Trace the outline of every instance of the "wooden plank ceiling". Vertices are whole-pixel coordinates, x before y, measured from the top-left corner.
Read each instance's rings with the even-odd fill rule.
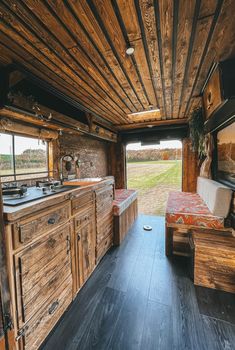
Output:
[[[15,62],[22,65],[33,73],[93,112],[121,129],[146,125],[150,113],[134,119],[129,114],[159,108],[161,113],[150,119],[152,124],[183,122],[189,115],[190,110],[200,103],[199,95],[209,70],[213,62],[229,58],[235,55],[235,22],[233,18],[235,11],[235,0],[229,0],[68,0],[49,0],[45,1],[31,0],[0,0],[0,64],[5,65]],[[129,57],[126,53],[126,49],[131,46],[135,49],[134,54]]]

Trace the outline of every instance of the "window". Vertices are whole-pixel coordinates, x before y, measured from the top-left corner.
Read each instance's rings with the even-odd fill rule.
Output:
[[[28,137],[25,137],[3,133],[0,133],[0,177],[2,182],[10,181],[14,181],[48,176],[48,143],[40,140]]]

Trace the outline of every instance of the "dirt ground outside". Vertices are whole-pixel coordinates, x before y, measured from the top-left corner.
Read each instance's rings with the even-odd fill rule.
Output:
[[[155,161],[133,162],[129,162],[127,165],[127,170],[128,188],[138,190],[138,203],[139,213],[151,215],[157,215],[161,216],[165,214],[166,203],[169,191],[181,190],[182,176],[182,161],[176,160],[171,161]]]

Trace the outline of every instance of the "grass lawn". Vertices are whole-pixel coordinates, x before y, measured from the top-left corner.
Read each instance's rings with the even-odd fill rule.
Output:
[[[146,162],[129,162],[127,165],[127,170],[128,188],[138,189],[138,200],[139,212],[145,214],[164,215],[167,200],[169,191],[176,190],[181,190],[182,172],[182,161],[150,161]]]

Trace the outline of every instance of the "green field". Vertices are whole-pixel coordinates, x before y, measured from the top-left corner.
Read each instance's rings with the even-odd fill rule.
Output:
[[[182,161],[175,160],[173,161],[161,161],[129,162],[127,165],[127,170],[128,188],[138,190],[138,201],[139,211],[145,214],[164,215],[167,200],[169,191],[177,190],[181,190],[182,172]]]

